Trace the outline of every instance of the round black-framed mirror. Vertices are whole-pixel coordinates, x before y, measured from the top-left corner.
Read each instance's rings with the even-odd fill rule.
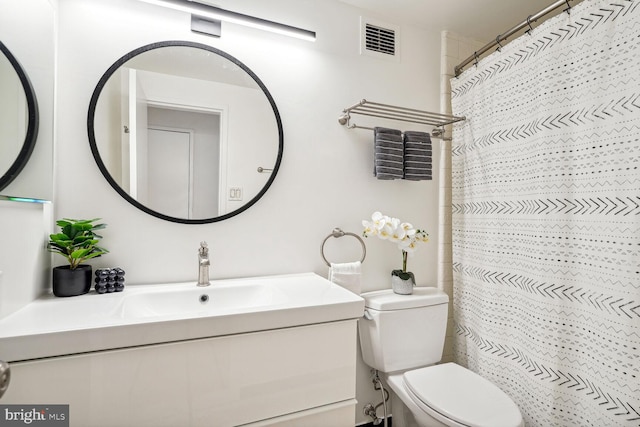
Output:
[[[34,149],[37,139],[39,115],[36,95],[28,76],[10,50],[0,41],[0,50],[4,56],[0,58],[8,62],[6,69],[8,74],[0,73],[11,80],[18,80],[20,84],[9,83],[15,91],[19,100],[16,104],[17,109],[24,109],[24,114],[20,111],[17,120],[2,117],[3,123],[6,119],[11,121],[10,125],[15,127],[17,123],[18,130],[13,132],[16,136],[14,141],[0,141],[1,144],[11,145],[16,148],[0,147],[0,152],[7,165],[0,166],[0,190],[6,188],[19,174],[27,163]],[[14,72],[15,76],[10,75]],[[3,149],[7,150],[6,154]]]
[[[119,58],[101,77],[91,97],[87,121],[89,141],[93,156],[100,170],[111,186],[127,201],[148,214],[169,221],[188,224],[201,224],[221,221],[239,214],[255,204],[271,186],[279,169],[283,152],[283,132],[281,119],[274,100],[264,84],[245,64],[223,51],[204,44],[187,41],[163,41],[142,46]],[[192,124],[199,120],[212,128],[203,130]]]

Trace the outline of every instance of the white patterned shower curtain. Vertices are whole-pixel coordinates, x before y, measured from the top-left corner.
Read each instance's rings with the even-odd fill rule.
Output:
[[[481,374],[503,389],[518,405],[528,426],[640,426],[640,0],[585,0],[566,13],[553,17],[531,32],[516,39],[451,81],[453,113],[467,118],[454,126],[452,153],[454,304],[456,361]]]

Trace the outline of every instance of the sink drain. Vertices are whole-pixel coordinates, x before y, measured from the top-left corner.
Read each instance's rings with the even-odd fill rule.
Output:
[[[200,303],[204,304],[208,302],[209,300],[209,296],[205,294],[202,294],[199,298]]]

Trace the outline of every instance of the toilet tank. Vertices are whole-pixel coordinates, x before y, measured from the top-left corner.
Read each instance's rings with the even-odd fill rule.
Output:
[[[365,317],[359,320],[358,326],[361,348],[364,361],[367,365],[382,372],[388,373],[406,370],[434,364],[441,360],[446,332],[448,313],[448,295],[437,288],[425,287],[416,287],[411,295],[396,295],[391,289],[361,294],[365,301]]]

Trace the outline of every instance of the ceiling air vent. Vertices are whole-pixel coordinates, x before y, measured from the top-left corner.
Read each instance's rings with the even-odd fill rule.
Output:
[[[375,21],[371,19],[362,17],[361,20],[361,54],[365,54],[381,58],[398,60],[398,50],[399,28],[396,26]]]

